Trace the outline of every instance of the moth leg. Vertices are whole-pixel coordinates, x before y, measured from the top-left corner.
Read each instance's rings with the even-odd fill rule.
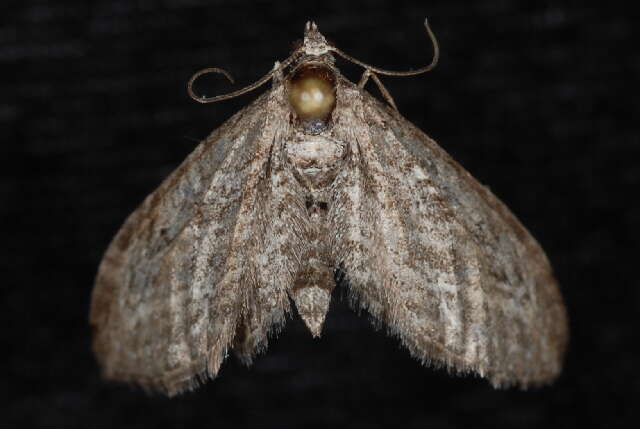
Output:
[[[273,83],[276,84],[282,82],[284,78],[283,75],[283,68],[280,62],[275,60],[273,69],[272,73],[274,74],[272,75]]]
[[[367,69],[366,68],[362,75],[360,80],[358,83],[358,87],[361,89],[363,89],[367,82],[369,78],[372,73]]]
[[[393,109],[399,112],[399,111],[392,97],[386,88],[382,83],[375,73],[371,72],[368,68],[363,73],[363,74],[358,84],[359,89],[363,89],[367,82],[370,76],[374,82],[375,82],[384,98]]]

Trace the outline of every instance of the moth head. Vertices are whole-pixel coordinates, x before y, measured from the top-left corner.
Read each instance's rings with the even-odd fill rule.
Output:
[[[329,52],[331,47],[324,36],[319,32],[316,22],[308,21],[305,26],[303,45],[301,49],[307,55],[319,56]]]
[[[333,66],[335,54],[355,64],[364,67],[365,71],[358,85],[361,89],[369,77],[373,79],[389,104],[397,111],[397,107],[391,96],[379,79],[377,75],[402,76],[412,76],[430,71],[436,66],[439,56],[438,43],[425,18],[424,25],[433,45],[434,53],[431,63],[418,69],[406,71],[391,71],[369,65],[352,57],[328,42],[326,38],[320,33],[316,24],[311,21],[307,22],[302,43],[295,46],[291,55],[282,62],[277,62],[271,71],[253,84],[229,93],[212,97],[197,95],[193,90],[193,84],[200,76],[210,73],[220,73],[233,83],[233,79],[227,71],[216,67],[206,68],[195,73],[187,83],[187,91],[194,100],[203,103],[210,103],[229,99],[251,91],[264,84],[274,77],[279,83],[284,70],[294,66],[286,81],[288,87],[289,101],[293,110],[307,132],[320,133],[328,124],[336,102],[336,71]]]
[[[323,62],[305,61],[293,70],[287,80],[287,89],[289,102],[299,121],[306,130],[311,132],[320,131],[326,127],[329,122],[336,103],[336,78],[333,69]]]

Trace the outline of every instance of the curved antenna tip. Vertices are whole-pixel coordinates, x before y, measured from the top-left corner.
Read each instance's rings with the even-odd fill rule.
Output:
[[[187,84],[187,91],[190,97],[194,100],[201,103],[210,103],[230,99],[251,91],[259,87],[265,83],[278,71],[287,67],[296,59],[300,52],[294,52],[291,56],[281,63],[276,63],[274,69],[252,84],[245,87],[229,93],[212,97],[208,97],[195,94],[193,90],[193,85],[196,80],[204,74],[213,73],[222,74],[233,84],[235,79],[226,71],[224,69],[212,67],[203,69],[195,73],[189,80]]]
[[[372,66],[356,59],[347,54],[341,50],[335,47],[330,48],[332,51],[353,63],[361,66],[370,72],[390,76],[411,76],[427,72],[433,69],[437,65],[439,58],[439,46],[436,38],[428,22],[428,18],[425,17],[424,25],[428,36],[432,44],[433,50],[433,55],[431,63],[428,65],[415,70],[405,71],[395,71],[387,70]]]

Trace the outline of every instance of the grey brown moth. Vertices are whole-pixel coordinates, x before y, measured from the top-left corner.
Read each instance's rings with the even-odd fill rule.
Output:
[[[216,376],[230,348],[247,364],[267,346],[268,338],[282,327],[293,303],[314,337],[320,335],[338,272],[343,273],[353,304],[389,330],[420,362],[485,377],[495,386],[519,385],[523,387],[549,382],[559,374],[568,336],[566,311],[548,260],[536,241],[500,201],[444,152],[436,143],[402,117],[376,75],[411,75],[431,70],[438,60],[437,42],[425,20],[425,26],[435,48],[432,64],[411,72],[391,72],[366,65],[328,43],[312,22],[306,25],[303,44],[257,83],[231,94],[209,98],[197,96],[191,88],[195,79],[206,72],[228,73],[219,69],[207,69],[195,74],[187,86],[191,96],[204,103],[236,96],[272,80],[272,88],[213,132],[128,218],[103,256],[93,293],[90,320],[94,333],[93,348],[106,377],[174,395]],[[334,53],[366,68],[361,81],[356,86],[336,69]],[[372,97],[363,88],[369,76],[377,83],[388,105]]]

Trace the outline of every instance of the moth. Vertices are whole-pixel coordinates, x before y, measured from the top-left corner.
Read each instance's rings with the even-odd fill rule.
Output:
[[[552,381],[560,372],[568,336],[567,319],[561,295],[544,252],[513,214],[430,138],[402,117],[377,75],[409,76],[430,71],[438,61],[439,48],[426,19],[425,27],[435,50],[431,65],[410,72],[394,72],[367,65],[329,44],[312,21],[306,24],[302,45],[254,84],[229,94],[210,98],[195,94],[193,82],[204,73],[221,73],[233,80],[226,71],[212,67],[196,73],[188,83],[189,94],[199,102],[215,102],[242,94],[271,80],[271,88],[213,132],[129,217],[111,243],[99,267],[90,312],[94,350],[106,378],[138,385],[173,396],[216,376],[230,349],[248,366],[295,308],[314,337],[320,336],[337,277],[343,277],[354,309],[363,309],[423,363],[486,377],[495,387],[538,385]],[[345,78],[335,65],[337,55],[365,68],[358,85]],[[370,77],[378,85],[386,104],[371,96],[363,87]]]

